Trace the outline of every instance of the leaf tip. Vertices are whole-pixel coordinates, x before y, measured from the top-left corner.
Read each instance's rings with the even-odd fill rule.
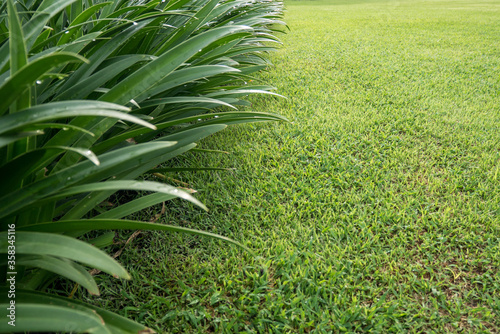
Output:
[[[113,277],[117,279],[122,279],[131,280],[131,277],[128,272],[125,272],[125,273],[121,275],[121,276],[115,273],[112,274]]]

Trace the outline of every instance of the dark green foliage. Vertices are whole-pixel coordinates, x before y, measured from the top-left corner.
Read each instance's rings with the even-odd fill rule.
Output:
[[[0,183],[0,225],[1,274],[17,270],[16,282],[19,294],[16,331],[69,331],[105,333],[133,333],[144,326],[130,325],[127,320],[81,303],[40,295],[41,291],[59,274],[84,286],[92,295],[99,292],[93,278],[82,265],[102,270],[118,278],[129,278],[128,273],[108,255],[79,237],[92,230],[134,228],[187,232],[236,242],[215,234],[164,225],[118,219],[154,204],[180,197],[206,209],[189,191],[158,182],[142,181],[145,173],[158,172],[155,167],[195,147],[197,141],[223,129],[229,124],[284,119],[273,114],[252,112],[223,112],[247,104],[242,98],[251,94],[271,94],[272,87],[245,85],[250,75],[268,65],[265,54],[276,41],[272,28],[281,25],[281,3],[262,1],[126,1],[46,0],[42,1],[8,0],[0,9],[0,91]],[[104,213],[99,206],[118,190],[157,192],[146,200],[139,199]],[[16,267],[10,268],[6,258],[10,244],[6,234],[15,226]],[[109,245],[113,239],[105,238],[98,244],[102,247]],[[2,321],[0,331],[7,332],[12,329]],[[65,317],[75,319],[69,324],[64,322]],[[53,316],[54,321],[45,321],[49,314]],[[54,298],[51,307],[46,306],[50,298]]]

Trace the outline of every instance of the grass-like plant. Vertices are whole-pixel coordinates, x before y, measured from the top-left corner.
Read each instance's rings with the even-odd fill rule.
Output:
[[[265,54],[277,40],[272,27],[280,26],[281,3],[265,1],[177,1],[21,0],[9,0],[0,7],[0,177],[0,251],[1,281],[6,282],[6,272],[16,272],[16,331],[55,331],[109,333],[127,333],[148,332],[146,328],[110,312],[73,300],[44,293],[44,289],[58,274],[85,287],[92,295],[100,292],[87,267],[95,268],[119,278],[130,278],[122,266],[99,248],[112,244],[112,234],[107,233],[93,240],[81,238],[88,230],[147,229],[194,233],[238,243],[219,235],[173,226],[122,219],[130,214],[155,204],[178,198],[190,201],[202,208],[207,209],[187,191],[163,183],[144,181],[142,175],[167,171],[157,166],[195,147],[197,141],[223,129],[229,124],[284,119],[268,113],[238,111],[236,105],[248,105],[242,98],[250,94],[272,94],[272,87],[249,85],[251,74],[268,66]],[[94,210],[118,190],[150,191],[151,194],[104,212]],[[0,325],[0,333],[13,330],[4,320]],[[6,257],[15,246],[15,260]],[[15,240],[8,238],[9,230],[15,230]],[[5,311],[9,304],[2,300],[0,307]],[[8,287],[3,287],[0,292],[5,297]]]

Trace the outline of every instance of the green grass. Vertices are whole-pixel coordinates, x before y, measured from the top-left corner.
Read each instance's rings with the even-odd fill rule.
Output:
[[[133,282],[119,282],[102,276],[102,297],[96,301],[143,322],[161,332],[341,332],[500,332],[500,56],[500,1],[331,1],[287,1],[286,20],[292,31],[282,38],[285,46],[271,57],[275,66],[261,76],[289,99],[254,98],[253,110],[281,113],[294,122],[244,125],[230,128],[201,143],[202,148],[230,151],[211,155],[192,153],[177,161],[177,166],[229,167],[230,171],[187,172],[167,175],[189,184],[211,211],[194,213],[189,203],[169,207],[162,221],[218,233],[239,240],[259,254],[256,259],[237,248],[216,241],[184,235],[145,232],[119,257],[134,278]],[[145,221],[158,212],[158,208],[142,213]]]

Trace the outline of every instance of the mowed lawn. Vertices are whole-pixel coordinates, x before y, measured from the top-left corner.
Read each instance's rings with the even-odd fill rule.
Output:
[[[256,332],[260,333],[393,332],[427,332],[500,333],[500,1],[403,1],[329,1],[286,1],[286,21],[291,30],[281,38],[285,46],[271,56],[274,66],[260,76],[289,99],[265,96],[254,98],[252,109],[285,115],[292,123],[257,123],[232,127],[200,143],[199,148],[230,152],[207,155],[194,152],[179,160],[177,167],[226,167],[232,170],[176,173],[166,175],[198,190],[197,197],[210,208],[209,214],[181,202],[168,207],[163,222],[219,233],[241,242],[257,253],[255,258],[239,248],[210,239],[174,234],[145,232],[119,257],[135,279],[125,283],[102,276],[103,294],[97,303],[116,309],[162,332]],[[144,213],[144,221],[158,212],[159,208]]]

